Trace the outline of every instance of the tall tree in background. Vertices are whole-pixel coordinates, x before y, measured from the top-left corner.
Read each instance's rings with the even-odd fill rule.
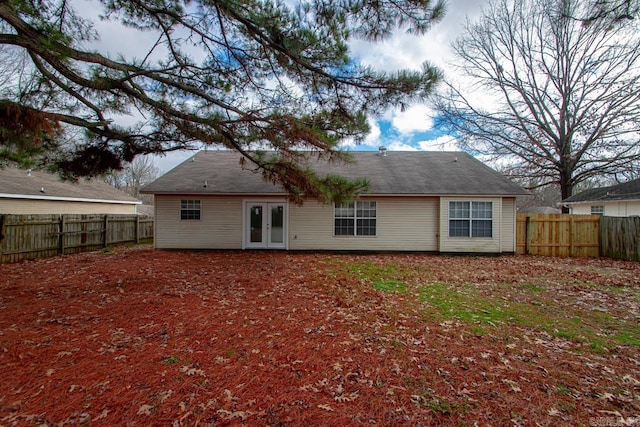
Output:
[[[614,175],[630,170],[640,159],[640,32],[636,20],[620,20],[615,26],[608,19],[595,19],[589,22],[578,20],[576,16],[589,16],[588,2],[568,0],[495,0],[490,2],[478,23],[467,23],[464,33],[455,43],[455,53],[460,59],[460,72],[474,84],[473,88],[462,88],[451,83],[447,84],[447,91],[437,102],[445,120],[459,136],[466,149],[485,154],[510,165],[512,175],[535,180],[539,186],[554,184],[560,188],[562,199],[570,196],[575,185],[590,178]],[[479,98],[480,91],[487,96]]]
[[[157,41],[142,58],[129,59],[95,51],[91,42],[108,35],[97,33],[92,22],[73,11],[74,1],[0,0],[0,47],[11,47],[14,56],[28,58],[28,63],[9,84],[0,88],[0,115],[7,111],[39,118],[48,142],[54,140],[57,123],[67,128],[82,128],[88,139],[65,149],[61,158],[47,145],[48,157],[70,175],[99,175],[110,169],[118,169],[139,154],[164,152],[204,144],[237,150],[248,167],[255,167],[268,179],[283,185],[293,198],[312,197],[325,200],[349,196],[363,188],[363,182],[350,183],[335,177],[316,177],[305,165],[305,157],[295,150],[309,150],[330,159],[348,158],[335,148],[342,139],[361,140],[368,132],[367,117],[390,107],[425,99],[440,76],[438,70],[425,63],[421,71],[378,72],[358,63],[349,56],[348,41],[355,36],[375,41],[385,39],[399,28],[419,35],[443,15],[443,0],[401,0],[390,2],[371,2],[364,0],[301,0],[294,6],[278,0],[100,0],[96,4],[105,20],[117,20],[129,28],[157,35]],[[23,150],[30,140],[17,129],[0,129],[0,148]],[[131,113],[141,118],[133,127],[118,122],[120,118]],[[249,151],[257,146],[280,153],[275,157]]]
[[[103,180],[114,187],[117,188],[142,201],[146,204],[152,204],[153,197],[149,195],[142,195],[140,191],[142,187],[150,183],[159,177],[160,171],[154,164],[151,157],[142,155],[137,157],[131,162],[124,164],[122,169],[118,170],[112,170],[103,177]]]

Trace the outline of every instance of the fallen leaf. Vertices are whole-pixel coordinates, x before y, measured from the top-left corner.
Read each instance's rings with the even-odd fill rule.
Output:
[[[511,387],[512,391],[516,392],[520,392],[522,391],[517,382],[507,379],[503,379],[502,381],[507,384]]]
[[[138,409],[137,414],[140,415],[150,415],[152,412],[154,408],[154,405],[147,404],[144,404]]]
[[[317,407],[326,411],[328,411],[333,412],[334,410],[330,405],[326,404],[318,404]]]

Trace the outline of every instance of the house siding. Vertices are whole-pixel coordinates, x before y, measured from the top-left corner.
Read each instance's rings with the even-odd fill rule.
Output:
[[[515,253],[516,249],[516,197],[511,198],[502,198],[502,213],[501,220],[502,224],[501,229],[501,252],[506,253]]]
[[[3,214],[104,214],[136,214],[136,204],[108,203],[82,202],[45,200],[0,198],[0,213]]]
[[[155,209],[154,246],[159,249],[240,249],[242,245],[242,197],[227,197],[177,196],[155,195]],[[201,220],[180,220],[180,202],[184,199],[192,199],[201,200]]]
[[[572,214],[582,214],[591,215],[591,206],[604,206],[604,215],[607,216],[621,217],[640,216],[640,200],[636,201],[605,202],[594,202],[578,203],[570,205]]]
[[[505,226],[502,221],[503,210],[502,203],[502,198],[471,197],[467,196],[459,196],[457,197],[442,197],[440,201],[440,251],[445,253],[449,252],[470,253],[499,253],[503,251],[502,239]],[[468,201],[493,202],[493,229],[491,238],[479,238],[449,237],[449,201]],[[510,229],[513,225],[514,218],[509,218],[506,227]]]
[[[376,236],[334,236],[334,208],[332,204],[322,204],[315,201],[307,201],[301,206],[288,203],[287,216],[288,234],[287,249],[292,250],[398,251],[469,252],[494,253],[515,251],[515,198],[503,198],[455,197],[363,197],[362,200],[376,201]],[[155,247],[160,249],[243,249],[244,202],[274,201],[273,197],[155,195]],[[485,239],[475,238],[448,238],[448,204],[453,200],[476,201],[493,201],[493,237]],[[201,200],[201,220],[180,220],[180,202],[184,198]]]
[[[391,251],[438,251],[437,231],[438,223],[438,197],[411,198],[407,197],[368,197],[361,200],[376,201],[376,236],[334,236],[334,205],[324,205],[317,202],[310,201],[301,206],[291,206],[289,221],[289,249],[294,250],[306,250]]]

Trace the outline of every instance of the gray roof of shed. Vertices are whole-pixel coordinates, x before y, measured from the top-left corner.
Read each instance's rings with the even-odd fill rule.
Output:
[[[367,178],[371,184],[367,194],[376,195],[481,195],[512,196],[529,194],[526,190],[464,152],[409,152],[389,151],[385,157],[375,152],[350,152],[355,162],[347,164],[342,163],[330,164],[324,161],[312,161],[311,168],[321,175],[330,173],[353,179],[360,178]],[[234,151],[204,151],[198,153],[144,188],[141,192],[159,194],[285,194],[281,188],[263,180],[262,175],[250,169],[243,169],[240,165],[241,154]]]
[[[106,183],[95,180],[80,179],[76,182],[66,181],[61,180],[57,175],[41,171],[31,171],[10,167],[0,168],[0,196],[9,197],[13,196],[24,198],[59,200],[67,200],[71,199],[92,202],[107,202],[131,204],[140,202],[136,199]]]
[[[573,203],[597,201],[601,202],[610,201],[635,200],[640,200],[640,179],[636,179],[628,182],[616,185],[591,189],[582,192],[563,200],[563,203]]]

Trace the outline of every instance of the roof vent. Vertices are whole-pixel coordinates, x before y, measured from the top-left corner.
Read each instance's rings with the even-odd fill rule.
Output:
[[[384,146],[380,146],[379,149],[379,155],[383,157],[386,157],[387,153],[387,148]]]
[[[40,191],[41,193],[45,193],[45,188],[43,187],[41,187]]]
[[[207,188],[208,186],[208,181],[205,180],[204,183],[204,188]]]
[[[26,176],[30,177],[31,175],[31,169],[27,169],[26,174]]]

